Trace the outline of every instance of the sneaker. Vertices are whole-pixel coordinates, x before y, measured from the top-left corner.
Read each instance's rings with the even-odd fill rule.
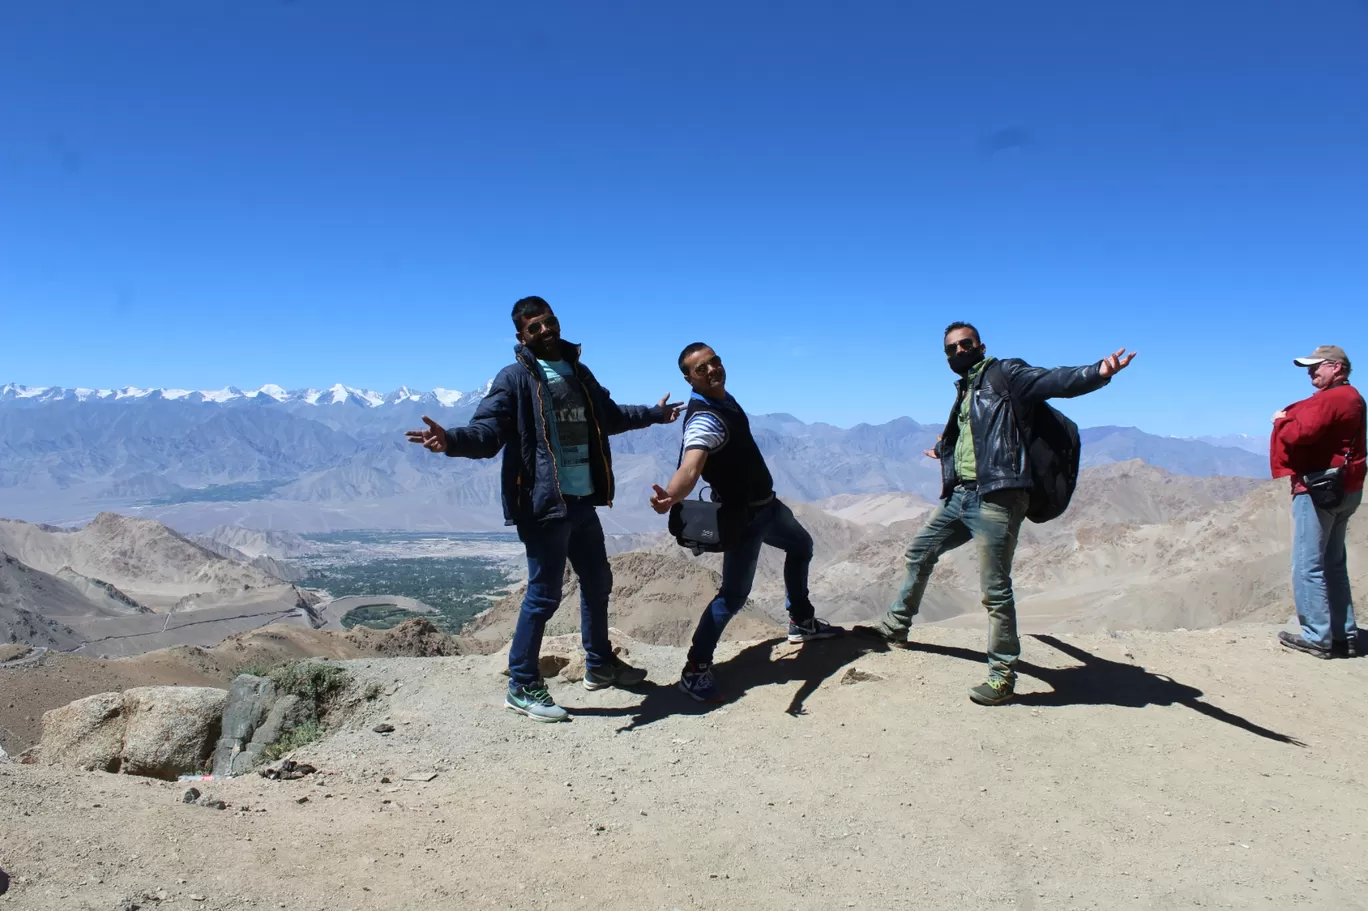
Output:
[[[1011,700],[1014,696],[1014,686],[1011,682],[999,679],[989,679],[988,681],[973,688],[969,692],[970,700],[979,705],[988,706],[1001,705]]]
[[[540,722],[557,722],[567,720],[569,716],[568,712],[554,702],[544,682],[540,680],[533,684],[524,686],[511,685],[508,690],[505,701],[506,708]]]
[[[605,668],[587,668],[583,680],[583,685],[586,690],[593,691],[612,686],[629,687],[641,684],[647,677],[646,670],[629,665],[615,654],[609,666]]]
[[[1308,654],[1320,659],[1331,659],[1333,655],[1332,650],[1308,641],[1301,636],[1281,630],[1278,634],[1278,641],[1285,647]]]
[[[802,622],[795,622],[790,620],[788,627],[788,642],[793,643],[802,643],[814,640],[836,638],[844,635],[846,631],[841,627],[833,625],[814,617]]]
[[[852,632],[857,635],[874,638],[895,648],[909,648],[909,643],[905,634],[896,634],[889,632],[881,623],[871,625],[857,625],[852,628]]]
[[[1335,641],[1332,645],[1332,653],[1335,657],[1342,658],[1356,658],[1362,653],[1359,647],[1357,632],[1344,640]]]
[[[716,686],[711,669],[711,664],[695,664],[691,662],[686,664],[677,687],[699,702],[712,703],[722,702],[722,698]]]

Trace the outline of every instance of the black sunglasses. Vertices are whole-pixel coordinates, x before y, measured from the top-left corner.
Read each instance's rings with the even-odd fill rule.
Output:
[[[947,356],[953,355],[959,351],[968,351],[973,349],[979,344],[976,340],[969,338],[964,338],[953,344],[948,344],[944,346],[944,351]]]

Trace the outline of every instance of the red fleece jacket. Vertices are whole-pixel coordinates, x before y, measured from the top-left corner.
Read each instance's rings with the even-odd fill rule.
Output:
[[[1285,417],[1275,422],[1270,442],[1270,460],[1273,477],[1291,477],[1293,494],[1305,491],[1299,476],[1305,473],[1344,465],[1352,445],[1353,457],[1345,471],[1345,491],[1352,492],[1363,490],[1367,465],[1365,448],[1365,400],[1354,387],[1345,382],[1317,392],[1310,397],[1288,406]]]

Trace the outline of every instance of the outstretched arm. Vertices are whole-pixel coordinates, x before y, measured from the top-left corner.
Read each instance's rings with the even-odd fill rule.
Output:
[[[495,457],[508,439],[514,436],[516,401],[510,382],[502,373],[494,382],[466,427],[450,429],[446,431],[447,444],[444,452],[449,456],[481,459]]]
[[[613,401],[611,393],[601,385],[589,370],[581,364],[579,368],[592,387],[596,387],[602,395],[596,396],[597,419],[604,434],[612,435],[643,428],[656,424],[668,424],[676,420],[682,409],[682,403],[670,402],[668,393],[655,406],[619,405]]]
[[[602,412],[599,417],[602,427],[607,434],[612,435],[643,428],[656,424],[666,424],[674,422],[678,417],[682,408],[682,403],[669,401],[668,393],[655,406],[617,405],[604,389]]]
[[[1017,359],[1002,361],[1002,367],[1015,397],[1024,404],[1036,404],[1052,398],[1071,398],[1094,391],[1108,384],[1114,375],[1129,365],[1135,356],[1134,352],[1126,354],[1124,347],[1096,364],[1079,367],[1038,368]]]
[[[659,514],[667,513],[673,504],[687,498],[693,491],[700,477],[708,455],[707,449],[687,449],[679,467],[669,482],[666,488],[662,489],[659,485],[653,485],[654,494],[650,500],[651,507]]]

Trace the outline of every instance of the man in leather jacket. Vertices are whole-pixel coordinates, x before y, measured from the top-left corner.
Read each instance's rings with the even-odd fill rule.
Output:
[[[977,543],[983,603],[989,614],[988,681],[970,690],[970,698],[979,705],[998,705],[1014,697],[1014,666],[1020,654],[1011,576],[1012,562],[1020,525],[1026,513],[1033,484],[1025,448],[1034,407],[1048,399],[1073,397],[1100,389],[1135,357],[1122,349],[1093,365],[1042,369],[1018,359],[997,360],[990,358],[975,326],[957,321],[944,334],[944,351],[950,368],[960,376],[956,400],[941,439],[927,455],[940,460],[943,482],[942,503],[911,542],[906,552],[906,573],[899,594],[880,623],[863,630],[894,643],[903,644],[938,558],[972,539]]]

